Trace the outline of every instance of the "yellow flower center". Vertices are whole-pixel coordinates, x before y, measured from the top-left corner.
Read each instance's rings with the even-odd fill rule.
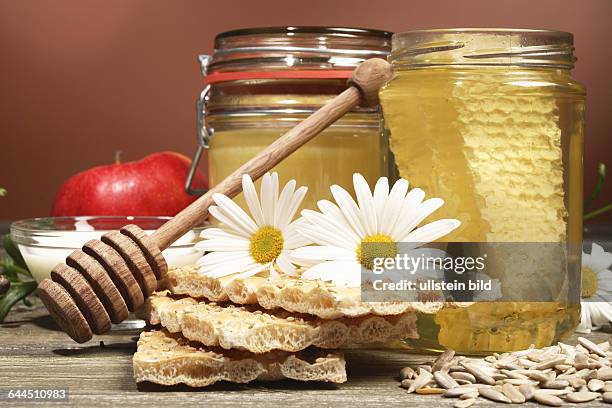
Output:
[[[281,231],[271,226],[263,226],[256,231],[250,238],[249,252],[252,258],[257,262],[263,264],[270,262],[277,258],[282,252],[284,241]]]
[[[365,236],[362,240],[356,251],[356,258],[361,265],[371,270],[374,266],[374,259],[379,258],[393,258],[397,253],[397,244],[389,235],[378,233],[369,236]]]
[[[581,294],[582,298],[588,298],[593,296],[597,293],[598,287],[598,282],[597,275],[593,271],[593,270],[587,267],[582,267],[581,274]]]

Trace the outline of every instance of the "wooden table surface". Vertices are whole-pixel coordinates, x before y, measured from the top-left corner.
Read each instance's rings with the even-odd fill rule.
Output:
[[[351,406],[384,407],[395,406],[412,407],[416,406],[451,407],[454,401],[437,396],[423,396],[405,393],[395,378],[401,368],[409,364],[432,360],[432,356],[412,354],[400,351],[380,350],[347,350],[345,354],[349,381],[339,385],[285,381],[274,383],[254,383],[246,386],[224,383],[194,390],[187,387],[162,387],[151,384],[137,385],[132,378],[131,358],[135,350],[139,329],[116,330],[81,345],[75,343],[57,328],[41,305],[30,310],[20,305],[20,310],[12,311],[0,328],[0,388],[6,393],[7,387],[69,388],[69,406],[121,407],[134,406],[165,406],[177,407],[198,405],[259,407],[270,406],[327,407]],[[590,336],[594,341],[600,342],[610,338],[610,333],[597,333]],[[25,406],[22,402],[9,402],[0,400],[0,406]],[[61,406],[62,403],[37,402],[30,404],[40,406]],[[479,401],[474,407],[494,404],[486,401]],[[580,406],[605,406],[602,402]],[[532,408],[536,404],[525,404]]]

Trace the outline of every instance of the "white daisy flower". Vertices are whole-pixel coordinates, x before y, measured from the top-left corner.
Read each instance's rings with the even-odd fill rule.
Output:
[[[397,245],[383,245],[379,250],[373,249],[371,245],[364,251],[363,244],[377,242],[383,243],[414,242],[416,246],[423,243],[434,241],[448,234],[460,225],[460,221],[453,219],[442,219],[417,228],[422,221],[443,205],[443,199],[433,198],[423,201],[425,194],[421,189],[415,188],[408,192],[408,180],[399,179],[390,190],[387,178],[380,178],[376,184],[373,195],[363,175],[354,174],[353,181],[357,203],[347,191],[337,185],[331,186],[331,192],[337,204],[324,200],[318,202],[319,211],[303,210],[302,215],[305,221],[298,226],[298,231],[317,245],[295,249],[291,255],[294,263],[308,268],[302,275],[303,279],[330,281],[339,286],[359,286],[362,265],[370,270],[374,258],[383,257],[394,257],[397,253]]]
[[[581,321],[576,331],[583,333],[588,333],[599,328],[603,325],[609,324],[612,320],[612,305],[610,301],[612,298],[612,271],[609,269],[612,264],[612,254],[605,251],[600,245],[593,243],[590,254],[582,252],[581,289],[581,295],[583,299],[581,303]]]
[[[205,229],[201,234],[202,240],[194,246],[199,250],[207,252],[197,263],[201,274],[212,277],[221,277],[236,274],[235,278],[244,278],[261,273],[268,273],[271,278],[277,277],[279,271],[288,275],[296,275],[296,268],[290,260],[290,250],[310,243],[303,236],[297,233],[296,228],[301,221],[293,219],[305,196],[307,188],[302,186],[296,190],[296,180],[290,180],[279,194],[279,186],[278,173],[265,174],[262,180],[260,197],[258,197],[253,181],[247,174],[242,177],[243,193],[251,215],[247,214],[243,209],[223,194],[214,194],[213,199],[216,205],[209,208],[209,213],[222,224],[218,227]]]

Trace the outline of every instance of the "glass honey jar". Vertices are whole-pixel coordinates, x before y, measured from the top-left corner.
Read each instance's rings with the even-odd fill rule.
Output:
[[[432,216],[436,218],[456,218],[462,222],[461,227],[443,239],[447,245],[487,254],[489,258],[488,273],[502,283],[502,296],[494,302],[476,302],[468,307],[444,309],[435,316],[419,316],[420,340],[407,342],[411,347],[435,349],[451,348],[468,354],[523,349],[534,343],[537,347],[548,346],[573,333],[579,319],[583,178],[583,141],[585,88],[570,76],[574,64],[573,37],[569,33],[538,30],[482,29],[415,30],[393,35],[391,59],[395,76],[380,92],[385,129],[397,173],[433,197],[441,197],[446,203]]]
[[[208,149],[208,173],[211,185],[217,184],[237,168],[346,88],[346,83],[354,68],[363,60],[374,57],[386,58],[390,51],[390,33],[384,31],[350,28],[310,27],[278,27],[235,30],[219,34],[215,40],[215,51],[211,57],[201,57],[206,86],[198,102],[200,150]],[[315,209],[317,200],[331,198],[329,188],[333,183],[348,188],[352,185],[352,173],[361,172],[372,184],[387,171],[385,140],[380,131],[380,120],[378,108],[357,108],[346,115],[273,169],[278,172],[282,183],[294,178],[298,184],[310,188],[302,206]],[[237,196],[237,202],[243,206],[243,197]]]

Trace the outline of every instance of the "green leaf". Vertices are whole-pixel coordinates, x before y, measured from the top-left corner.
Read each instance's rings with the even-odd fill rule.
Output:
[[[7,195],[7,190],[4,188],[0,187],[0,197],[3,197]]]
[[[598,165],[598,178],[595,187],[586,201],[584,205],[585,210],[589,209],[592,205],[594,201],[600,193],[602,189],[605,180],[606,172],[606,168],[605,164],[600,162]]]
[[[0,261],[0,266],[2,269],[1,273],[7,277],[11,282],[18,281],[20,281],[16,271],[13,266],[14,266],[12,260],[8,259]]]
[[[583,220],[588,220],[612,210],[612,204],[609,204],[596,210],[590,212],[584,215]]]
[[[2,273],[10,280],[20,282],[22,281],[18,275],[22,275],[25,277],[32,277],[29,271],[18,266],[10,259],[5,259],[7,260],[0,261],[0,266],[3,269]]]
[[[36,282],[32,281],[26,282],[20,282],[12,283],[10,288],[7,293],[0,298],[0,323],[2,323],[10,310],[16,303],[25,298],[29,295],[35,290],[37,286]]]
[[[15,264],[26,271],[26,275],[31,276],[31,274],[24,259],[17,246],[13,241],[10,234],[6,234],[3,240],[3,244],[4,248]]]

